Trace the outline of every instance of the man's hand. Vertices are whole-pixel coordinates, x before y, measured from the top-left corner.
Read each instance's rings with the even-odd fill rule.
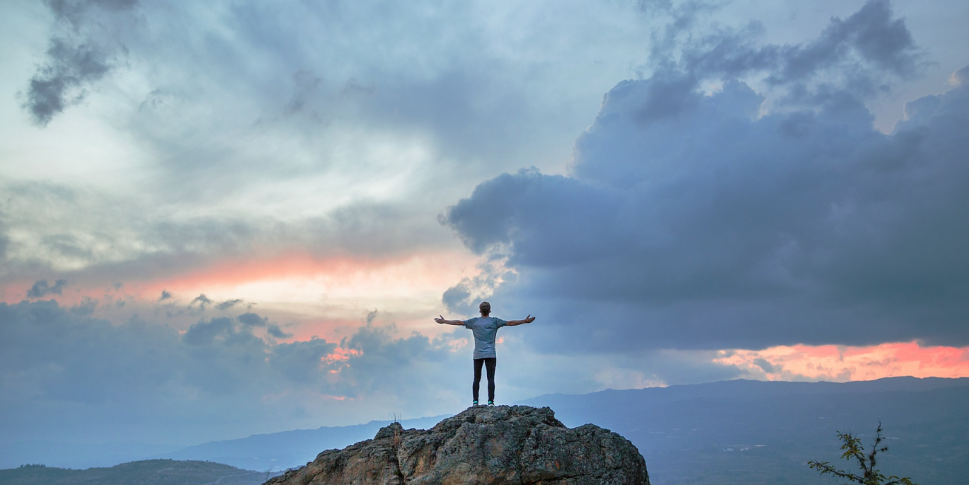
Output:
[[[536,317],[531,317],[530,314],[524,319],[520,320],[512,320],[507,322],[505,326],[516,326],[518,325],[530,323],[534,321]]]
[[[442,317],[444,316],[440,316],[438,317],[433,320],[439,324],[459,325],[464,325],[464,322],[460,320],[447,320]]]

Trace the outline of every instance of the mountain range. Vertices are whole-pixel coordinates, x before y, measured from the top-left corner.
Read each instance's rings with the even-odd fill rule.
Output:
[[[867,447],[881,422],[889,449],[878,463],[883,472],[911,477],[921,485],[969,483],[969,378],[954,379],[897,377],[872,381],[842,383],[772,382],[739,380],[632,390],[608,390],[584,395],[544,395],[518,402],[532,406],[550,406],[558,419],[571,428],[590,422],[616,432],[633,442],[646,459],[652,484],[773,484],[836,483],[833,479],[820,477],[805,464],[810,460],[829,461],[850,470],[855,464],[841,461],[837,431],[849,431],[862,438]],[[325,449],[340,448],[371,437],[388,421],[374,421],[365,424],[255,435],[241,439],[213,442],[143,457],[210,461],[262,472],[279,471],[304,465]],[[428,428],[443,418],[438,416],[400,422],[406,428]],[[6,450],[0,449],[3,467],[35,462],[52,463],[39,457],[11,465]]]

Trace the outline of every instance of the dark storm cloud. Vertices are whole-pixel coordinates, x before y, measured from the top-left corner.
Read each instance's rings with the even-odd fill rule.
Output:
[[[866,63],[884,71],[901,76],[914,75],[919,59],[919,52],[903,20],[893,18],[889,0],[870,0],[856,13],[844,20],[834,18],[818,39],[806,45],[788,48],[781,61],[783,67],[776,80],[786,82],[797,82],[823,69],[832,67],[852,56],[856,56]]]
[[[50,285],[46,279],[35,282],[27,291],[26,294],[27,298],[36,299],[52,294],[62,295],[63,288],[67,285],[67,281],[62,279],[56,281],[54,285]]]
[[[754,23],[741,30],[726,29],[704,37],[684,48],[681,62],[683,70],[694,76],[715,76],[729,79],[754,73],[765,73],[767,82],[774,85],[796,86],[802,89],[813,81],[820,80],[824,84],[839,83],[839,89],[848,89],[857,95],[870,95],[889,88],[884,80],[886,75],[907,78],[916,75],[921,61],[921,54],[903,20],[893,18],[891,6],[887,0],[870,0],[857,12],[846,19],[832,18],[828,26],[816,40],[803,44],[758,46],[755,41],[764,28]]]
[[[80,102],[85,97],[87,87],[105,77],[113,67],[118,56],[124,52],[123,47],[113,40],[101,38],[103,27],[97,18],[102,14],[112,15],[131,10],[138,2],[120,0],[80,1],[53,0],[45,2],[56,18],[55,35],[50,39],[44,62],[29,81],[24,106],[36,124],[45,126],[68,106]]]
[[[48,62],[30,79],[25,107],[38,125],[45,126],[69,104],[80,102],[84,97],[83,87],[90,83],[100,80],[109,70],[107,55],[96,47],[86,44],[72,45],[61,39],[52,39],[46,54]],[[70,92],[82,88],[77,92]]]
[[[0,383],[5,391],[0,403],[0,423],[9,441],[42,433],[52,440],[89,433],[130,439],[134,429],[149,432],[166,440],[203,440],[223,424],[238,433],[236,426],[269,413],[288,416],[281,426],[307,411],[299,409],[294,396],[305,392],[330,395],[379,393],[384,403],[389,397],[422,409],[428,392],[437,385],[424,382],[450,383],[448,367],[439,363],[452,355],[445,340],[414,335],[402,339],[393,337],[391,328],[369,326],[339,344],[316,338],[309,341],[280,344],[252,333],[259,325],[246,324],[247,320],[267,321],[258,315],[200,320],[181,336],[173,327],[137,320],[116,324],[87,316],[87,311],[67,310],[51,300],[10,305],[0,302]],[[328,359],[340,346],[353,351],[346,359]],[[280,402],[264,400],[275,393],[288,396]]]
[[[479,185],[470,196],[448,210],[444,218],[472,250],[482,253],[496,247],[507,248],[508,264],[521,272],[520,283],[498,290],[498,297],[534,302],[556,326],[544,327],[535,344],[548,351],[659,348],[757,348],[781,344],[867,344],[918,339],[931,344],[969,345],[969,258],[963,248],[969,245],[969,166],[966,162],[969,103],[969,86],[961,84],[942,95],[915,100],[905,108],[910,117],[888,135],[872,129],[872,116],[848,84],[817,91],[801,108],[759,115],[764,98],[741,81],[728,78],[721,91],[707,97],[697,90],[700,73],[669,66],[647,79],[620,83],[606,95],[596,121],[577,142],[571,176],[544,175],[533,169],[502,175]],[[788,77],[795,59],[809,71],[841,65],[844,59],[830,53],[855,50],[859,57],[845,69],[869,65],[906,76],[914,59],[904,24],[887,16],[888,3],[871,2],[844,22],[836,19],[816,42],[785,48],[798,55],[766,59],[758,69]],[[724,59],[750,51],[743,43],[718,53]],[[445,299],[466,295],[459,284]],[[706,66],[716,76],[734,71]],[[868,45],[875,38],[885,41],[885,48]]]
[[[721,6],[694,1],[672,6],[662,2],[647,11],[665,14],[669,22],[661,38],[654,38],[651,56],[654,83],[663,81],[662,76],[676,75],[684,82],[710,78],[727,80],[743,77],[761,76],[769,86],[786,88],[788,94],[781,101],[797,104],[811,98],[830,96],[832,91],[867,98],[890,90],[890,78],[906,79],[917,76],[919,67],[924,66],[922,52],[916,45],[903,20],[892,18],[891,3],[883,0],[870,0],[859,11],[845,19],[833,18],[817,39],[803,44],[761,45],[756,40],[766,29],[755,21],[742,28],[716,27],[701,35],[694,35],[690,27],[700,15]],[[670,113],[683,98],[683,88],[690,90],[690,82],[669,83],[669,88],[681,88],[668,93],[673,96],[664,105],[654,104],[652,110],[654,115]]]

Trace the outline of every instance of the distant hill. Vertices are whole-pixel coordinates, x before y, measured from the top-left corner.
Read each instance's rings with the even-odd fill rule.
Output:
[[[160,457],[183,460],[207,460],[248,469],[261,470],[284,470],[288,468],[301,466],[314,459],[319,452],[329,449],[337,449],[362,440],[373,438],[379,429],[391,423],[390,421],[372,421],[365,424],[341,427],[324,427],[308,430],[298,430],[266,434],[253,435],[246,438],[205,443],[162,455]],[[400,421],[405,427],[425,429],[431,427],[446,416],[438,416]]]
[[[229,485],[258,485],[263,483],[270,477],[264,472],[243,470],[222,464],[198,461],[148,460],[126,463],[108,468],[92,468],[81,470],[48,467],[41,465],[28,465],[13,469],[0,470],[0,485],[74,485],[82,483],[104,485],[206,485],[210,484]]]
[[[910,476],[921,485],[969,484],[969,379],[951,379],[902,377],[863,382],[827,383],[770,382],[737,380],[706,384],[617,391],[613,390],[581,395],[548,395],[526,400],[521,404],[552,407],[561,421],[570,427],[590,423],[616,431],[632,441],[645,456],[653,485],[703,484],[834,484],[838,481],[821,477],[806,467],[808,459],[831,461],[850,469],[856,465],[841,460],[835,431],[851,431],[862,436],[866,446],[881,419],[890,449],[878,464],[887,472]]]
[[[27,463],[40,463],[52,467],[79,469],[98,467],[109,467],[122,463],[163,457],[163,453],[169,453],[180,449],[185,446],[149,444],[133,442],[84,443],[83,437],[79,437],[82,443],[70,443],[42,440],[28,441],[0,444],[0,469],[14,468]]]

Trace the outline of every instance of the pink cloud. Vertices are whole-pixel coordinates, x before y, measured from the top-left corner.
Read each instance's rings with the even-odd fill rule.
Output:
[[[914,342],[886,343],[872,346],[852,347],[831,345],[815,346],[802,345],[773,347],[757,351],[744,350],[722,351],[720,356],[715,362],[726,365],[734,365],[746,370],[754,376],[772,380],[818,380],[841,381],[869,380],[887,377],[902,376],[925,377],[969,377],[969,347],[924,346]]]

